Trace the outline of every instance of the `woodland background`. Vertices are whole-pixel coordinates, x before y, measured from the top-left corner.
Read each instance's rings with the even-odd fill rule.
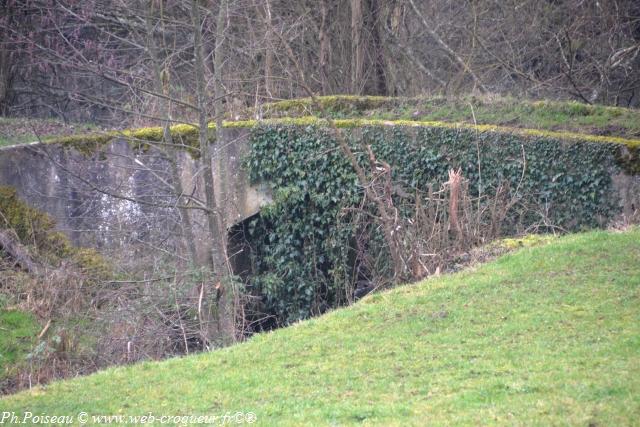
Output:
[[[640,102],[640,3],[632,0],[471,0],[457,1],[435,0],[264,0],[198,1],[201,16],[194,25],[192,1],[176,0],[1,0],[0,5],[0,114],[16,116],[52,117],[71,122],[89,122],[109,126],[139,125],[166,118],[163,100],[172,99],[172,121],[194,121],[197,90],[194,50],[194,26],[201,30],[204,55],[205,93],[213,98],[215,74],[215,47],[226,46],[220,69],[226,115],[235,116],[247,107],[277,99],[288,99],[308,95],[300,85],[296,62],[306,77],[306,84],[317,94],[358,94],[404,96],[486,93],[544,98],[561,98],[623,106],[637,106]],[[213,101],[206,114],[214,117]]]

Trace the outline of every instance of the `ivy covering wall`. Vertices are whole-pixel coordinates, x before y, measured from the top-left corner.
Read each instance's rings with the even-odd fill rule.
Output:
[[[619,205],[612,187],[612,177],[620,168],[620,145],[596,142],[574,141],[527,137],[511,134],[447,128],[390,126],[365,126],[343,130],[366,169],[362,142],[371,146],[377,158],[391,164],[394,183],[408,193],[423,191],[430,185],[435,188],[445,182],[450,169],[459,167],[468,181],[471,196],[494,193],[499,185],[507,183],[511,196],[519,199],[521,208],[513,211],[502,226],[503,235],[517,233],[535,225],[537,230],[551,229],[572,231],[604,225],[619,211]],[[363,192],[354,173],[328,129],[315,126],[266,125],[252,130],[251,149],[247,164],[252,180],[270,183],[274,191],[274,202],[249,223],[248,234],[253,256],[253,273],[249,286],[260,302],[259,309],[275,317],[280,325],[308,317],[345,301],[345,282],[348,278],[348,242],[354,231],[340,222],[341,212],[362,202]]]

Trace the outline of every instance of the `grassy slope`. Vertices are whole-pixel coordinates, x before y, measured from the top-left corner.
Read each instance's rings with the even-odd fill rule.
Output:
[[[368,297],[354,306],[272,333],[259,335],[243,344],[209,354],[107,370],[89,377],[56,383],[44,388],[0,400],[2,410],[72,414],[84,410],[92,414],[219,414],[228,411],[254,411],[261,425],[348,424],[365,420],[373,424],[398,425],[502,424],[507,425],[630,425],[640,420],[640,230],[624,233],[597,232],[571,236],[541,247],[524,249],[478,268]]]

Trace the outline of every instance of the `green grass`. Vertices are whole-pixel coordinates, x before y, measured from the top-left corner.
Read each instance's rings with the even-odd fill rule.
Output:
[[[440,121],[459,123],[505,126],[554,131],[569,131],[578,133],[636,138],[640,135],[640,110],[598,105],[589,105],[571,101],[535,101],[522,100],[506,97],[464,97],[449,99],[440,97],[428,98],[396,98],[341,96],[319,97],[322,107],[334,118],[362,118],[392,120]],[[264,105],[261,109],[265,117],[305,116],[316,112],[309,99],[276,102]]]
[[[32,348],[33,342],[40,329],[39,325],[32,314],[16,310],[10,310],[0,309],[0,381],[11,373],[14,368],[25,360],[25,357]]]
[[[111,369],[87,377],[61,382],[1,399],[1,410],[54,415],[72,415],[84,410],[90,414],[218,415],[234,411],[254,412],[260,425],[340,425],[361,423],[383,425],[633,425],[640,419],[640,229],[624,233],[596,232],[568,236],[540,246],[521,249],[477,268],[370,296],[350,307],[271,333],[259,335],[242,344],[211,353]]]

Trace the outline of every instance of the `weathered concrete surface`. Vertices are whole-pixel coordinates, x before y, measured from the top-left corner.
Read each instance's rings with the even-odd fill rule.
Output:
[[[631,219],[640,220],[640,175],[633,176],[623,173],[619,173],[613,176],[612,175],[613,188],[619,198],[621,209],[621,217],[616,219],[616,220],[625,222]]]
[[[127,256],[138,256],[141,247],[175,254],[185,248],[179,242],[183,235],[181,211],[175,208],[177,202],[187,205],[199,253],[205,256],[207,248],[204,215],[197,202],[205,200],[201,161],[181,150],[177,151],[177,165],[185,197],[178,199],[174,191],[170,159],[163,147],[153,147],[145,152],[136,152],[126,140],[114,140],[92,155],[84,155],[71,148],[52,144],[33,144],[0,148],[0,185],[12,186],[27,203],[51,215],[56,221],[58,229],[67,234],[76,245],[97,247],[106,250],[122,251],[123,243],[139,247]],[[228,142],[221,154],[213,163],[216,198],[224,212],[228,227],[258,212],[262,206],[271,200],[266,188],[250,185],[247,174],[242,165],[242,160],[248,149],[248,130],[228,130]],[[223,166],[229,171],[229,179],[224,182],[220,173]]]

